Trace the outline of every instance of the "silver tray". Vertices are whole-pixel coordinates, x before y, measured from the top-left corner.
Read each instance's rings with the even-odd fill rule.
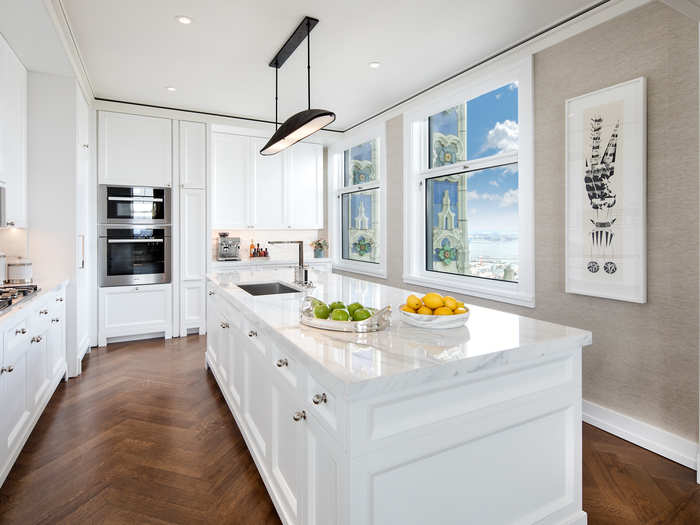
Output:
[[[319,319],[314,316],[313,311],[313,301],[319,300],[311,296],[306,296],[302,303],[300,313],[300,322],[305,325],[320,329],[347,332],[365,333],[382,330],[390,325],[391,315],[391,307],[387,306],[379,310],[372,308],[367,308],[372,312],[372,316],[362,321],[338,321],[326,319]]]

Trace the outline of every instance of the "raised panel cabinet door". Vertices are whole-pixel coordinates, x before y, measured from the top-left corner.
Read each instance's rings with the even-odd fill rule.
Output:
[[[6,184],[6,221],[18,227],[27,227],[27,71],[0,35],[0,95],[0,180]]]
[[[238,350],[242,354],[244,390],[242,402],[243,418],[251,439],[251,443],[258,457],[267,464],[270,445],[271,423],[270,393],[268,374],[262,358],[257,355],[258,351],[247,339],[246,334],[240,334],[238,338]]]
[[[180,182],[183,188],[205,189],[206,185],[206,126],[204,123],[180,121],[179,125],[180,133]]]
[[[245,345],[250,343],[243,339],[244,335],[232,321],[231,329],[228,334],[228,346],[230,350],[230,358],[229,362],[230,370],[228,388],[233,400],[235,407],[239,414],[241,413],[244,388],[245,388],[245,366],[244,359]]]
[[[276,377],[274,375],[270,381],[272,396],[272,429],[270,459],[270,474],[285,516],[284,522],[290,524],[298,524],[303,523],[303,510],[306,481],[305,466],[306,438],[307,434],[305,414],[297,397],[282,376]]]
[[[182,304],[181,315],[181,325],[180,336],[187,336],[187,330],[193,328],[203,328],[205,316],[204,307],[204,284],[201,279],[200,281],[186,281],[182,283],[181,290],[181,300]],[[201,334],[205,330],[200,330]]]
[[[284,155],[263,156],[259,154],[259,150],[266,144],[266,139],[254,138],[250,140],[253,145],[254,166],[253,175],[253,218],[250,226],[257,228],[280,229],[289,227],[286,217],[286,187],[284,173]]]
[[[303,229],[318,229],[323,228],[323,201],[324,197],[323,184],[323,146],[314,144],[298,143],[289,149],[288,169],[286,174],[287,180],[289,203],[289,223],[292,228]]]
[[[0,415],[2,422],[2,443],[0,443],[0,451],[7,453],[13,451],[15,447],[19,445],[18,439],[20,439],[29,421],[31,413],[28,402],[29,398],[27,384],[28,379],[27,366],[28,342],[24,348],[13,351],[13,359],[4,362],[2,366],[7,370],[0,375],[0,400],[2,404]]]
[[[218,369],[220,337],[221,328],[220,325],[221,319],[216,297],[216,291],[210,288],[207,293],[207,336],[206,341],[207,349],[212,365]]]
[[[65,358],[65,334],[64,317],[53,315],[51,320],[51,324],[47,336],[48,369],[49,379],[53,379],[59,372],[63,366]]]
[[[305,423],[306,431],[306,514],[304,522],[308,525],[338,525],[342,522],[341,513],[343,506],[341,501],[342,489],[341,484],[342,452],[337,445],[314,417],[308,417]]]
[[[165,187],[172,185],[172,123],[170,119],[103,111],[98,112],[98,177],[101,184]]]
[[[248,228],[251,224],[249,214],[249,189],[252,178],[250,174],[251,164],[250,137],[223,133],[212,133],[212,171],[210,195],[212,208],[211,213],[212,229]]]
[[[205,272],[205,259],[206,241],[205,237],[206,227],[206,191],[197,189],[182,189],[180,198],[181,202],[181,242],[182,280],[202,280]]]
[[[29,344],[27,360],[27,372],[28,384],[27,401],[30,410],[34,410],[40,403],[47,391],[49,384],[49,357],[47,343],[48,330],[38,335],[33,336]]]

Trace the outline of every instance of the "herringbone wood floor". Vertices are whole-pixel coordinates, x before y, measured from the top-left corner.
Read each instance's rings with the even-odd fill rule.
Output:
[[[84,375],[59,386],[0,492],[0,523],[26,524],[45,523],[184,523],[279,524],[279,520],[241,436],[211,375],[203,370],[204,337],[192,336],[165,342],[161,340],[114,345],[95,351],[84,361]],[[584,509],[588,512],[589,524],[700,524],[700,493],[693,471],[584,424]]]

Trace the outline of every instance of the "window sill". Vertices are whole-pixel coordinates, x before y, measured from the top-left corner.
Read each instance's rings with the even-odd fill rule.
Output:
[[[388,276],[386,270],[377,265],[369,263],[365,263],[361,266],[345,264],[337,261],[333,261],[332,269],[350,273],[365,275],[386,279]],[[371,268],[371,266],[377,266],[377,268]],[[366,269],[363,265],[369,266]]]
[[[413,275],[403,275],[403,282],[409,284],[457,293],[489,300],[531,308],[535,308],[535,301],[534,297],[516,290],[510,291],[498,290],[488,286],[474,286],[469,284],[457,283],[448,279]],[[516,288],[517,284],[512,287]]]

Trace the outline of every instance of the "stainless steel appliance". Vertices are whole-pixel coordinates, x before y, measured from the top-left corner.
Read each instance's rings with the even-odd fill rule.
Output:
[[[100,213],[100,224],[152,224],[167,225],[171,224],[171,188],[143,187],[131,187],[100,185],[99,191]]]
[[[26,298],[27,298],[37,292],[38,286],[34,284],[26,284],[22,285],[6,285],[0,286],[0,311],[4,312],[6,310],[14,306]]]
[[[154,284],[169,283],[171,279],[171,227],[158,225],[108,225],[100,225],[99,241],[100,286],[104,287],[140,284]]]
[[[32,282],[32,263],[30,259],[25,257],[12,257],[7,260],[7,274],[4,282],[11,285],[20,284],[28,284]]]
[[[229,237],[229,232],[219,232],[217,255],[217,260],[222,261],[240,261],[240,238],[236,237]]]

